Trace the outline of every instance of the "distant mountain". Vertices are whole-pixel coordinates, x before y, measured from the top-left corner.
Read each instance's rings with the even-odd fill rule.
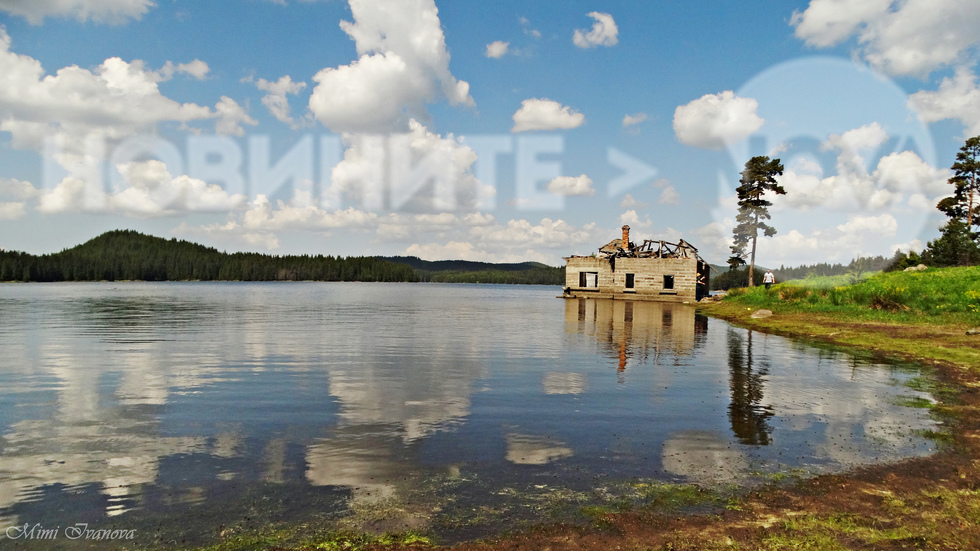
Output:
[[[397,263],[406,264],[417,270],[421,270],[433,272],[446,271],[471,272],[492,270],[507,271],[524,271],[528,270],[553,267],[537,262],[509,263],[493,263],[472,261],[456,260],[426,261],[414,256],[390,256],[377,258]]]

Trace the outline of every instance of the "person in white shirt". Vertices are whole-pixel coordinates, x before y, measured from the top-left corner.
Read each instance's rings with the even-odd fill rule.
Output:
[[[775,282],[774,274],[768,269],[764,276],[763,282],[767,291]]]

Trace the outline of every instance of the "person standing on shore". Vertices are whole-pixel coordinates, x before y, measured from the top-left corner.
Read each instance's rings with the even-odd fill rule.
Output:
[[[769,290],[772,285],[774,284],[775,280],[774,275],[771,271],[767,269],[767,271],[764,276],[763,280],[766,290]]]

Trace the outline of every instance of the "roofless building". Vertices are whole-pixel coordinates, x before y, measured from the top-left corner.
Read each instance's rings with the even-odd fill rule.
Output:
[[[709,266],[699,255],[696,248],[682,239],[675,243],[659,240],[646,240],[638,247],[629,240],[629,225],[623,225],[621,239],[616,239],[599,248],[598,253],[591,256],[566,256],[566,284],[562,298],[597,298],[675,302],[693,302],[708,294]]]

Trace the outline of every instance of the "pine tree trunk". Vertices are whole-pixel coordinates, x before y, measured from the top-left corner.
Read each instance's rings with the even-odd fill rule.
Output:
[[[752,246],[750,258],[750,262],[748,272],[748,287],[754,287],[754,269],[756,253],[756,246],[758,234],[758,214],[755,214],[755,221],[756,226],[755,230],[755,234],[752,239]]]
[[[973,175],[972,180],[968,204],[969,206],[968,210],[967,229],[968,233],[972,231],[973,221],[973,207],[974,191],[976,187],[976,177]]]

